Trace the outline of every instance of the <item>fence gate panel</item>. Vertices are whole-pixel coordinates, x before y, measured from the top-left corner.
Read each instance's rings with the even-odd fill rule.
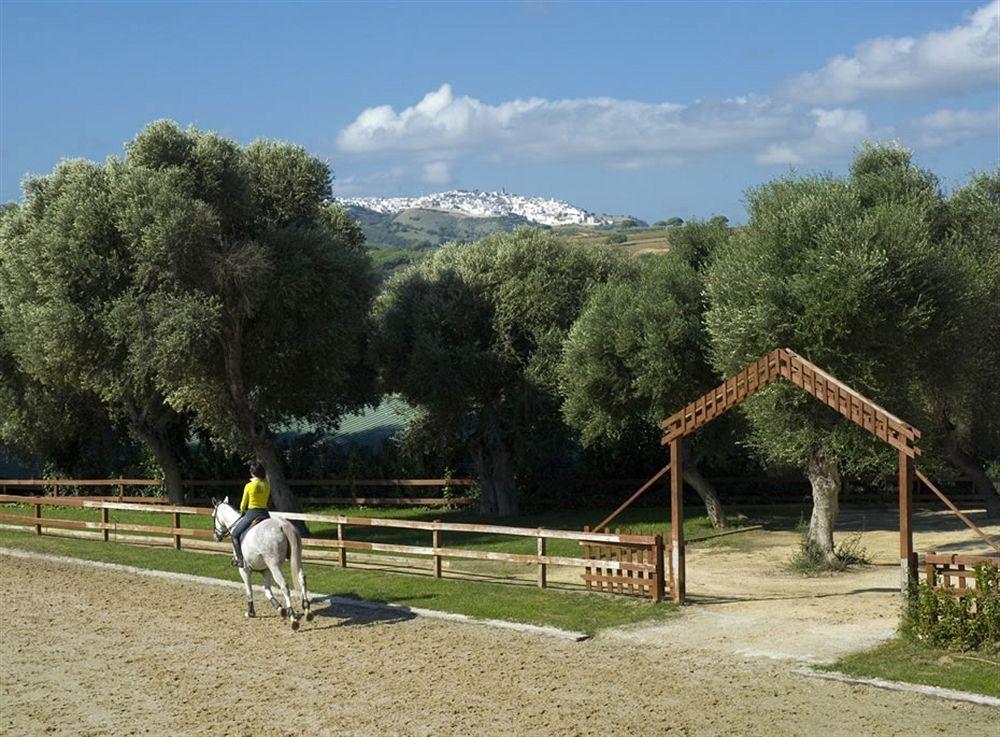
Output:
[[[594,532],[619,535],[626,539],[618,542],[581,542],[583,558],[594,562],[594,566],[585,566],[581,576],[587,589],[602,592],[660,600],[664,593],[670,591],[669,582],[664,579],[664,559],[662,537],[630,528],[612,530],[605,528]],[[584,527],[584,532],[592,532],[588,527]]]

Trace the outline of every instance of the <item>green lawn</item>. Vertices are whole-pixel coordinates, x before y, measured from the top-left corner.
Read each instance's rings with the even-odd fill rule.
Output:
[[[319,564],[305,564],[309,588],[315,592],[459,613],[478,618],[489,618],[552,626],[591,634],[601,629],[644,621],[662,620],[676,611],[670,604],[654,604],[647,599],[539,589],[531,586],[463,580],[338,567]],[[154,569],[236,580],[236,572],[230,567],[227,556],[206,554],[163,547],[106,543],[96,540],[34,535],[33,531],[0,530],[0,546],[124,564]],[[233,608],[242,608],[242,596],[234,593]],[[149,513],[138,513],[146,520]]]
[[[1000,697],[1000,654],[958,653],[930,648],[902,638],[897,638],[868,651],[848,656],[831,665],[819,669],[844,673],[849,675],[934,686],[996,697]]]

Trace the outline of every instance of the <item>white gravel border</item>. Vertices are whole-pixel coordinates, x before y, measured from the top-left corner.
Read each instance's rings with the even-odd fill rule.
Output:
[[[794,672],[805,676],[853,684],[862,684],[890,690],[917,693],[942,699],[972,703],[996,708],[1000,708],[1000,699],[984,695],[925,685],[915,684],[872,678],[850,676],[837,672],[817,671],[808,667],[794,669]]]
[[[479,619],[461,614],[414,607],[398,604],[374,602],[353,598],[308,592],[309,598],[318,599],[349,608],[384,611],[403,616],[414,616],[470,624],[483,625],[525,633],[567,639],[578,642],[589,639],[590,635],[549,626],[534,625],[493,619]],[[243,589],[243,583],[189,574],[155,570],[99,561],[93,561],[66,556],[54,555],[0,547],[0,555],[8,555],[12,557],[86,566],[127,573],[183,582]],[[254,587],[257,592],[264,594],[260,585]]]

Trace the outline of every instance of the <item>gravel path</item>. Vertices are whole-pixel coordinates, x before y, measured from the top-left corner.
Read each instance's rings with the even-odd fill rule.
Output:
[[[952,735],[996,737],[997,709],[801,677],[787,661],[741,656],[691,636],[659,637],[617,632],[579,643],[464,624],[411,618],[381,619],[369,612],[328,607],[295,635],[262,605],[257,621],[242,620],[239,591],[50,562],[30,562],[0,555],[0,594],[4,611],[0,636],[0,732],[13,735],[401,735],[846,735]],[[691,607],[677,624],[704,616]]]

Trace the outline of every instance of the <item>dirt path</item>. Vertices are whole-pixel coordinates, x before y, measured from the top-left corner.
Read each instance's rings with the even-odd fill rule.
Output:
[[[35,563],[0,556],[3,621],[0,642],[0,732],[13,735],[417,735],[908,735],[996,735],[997,710],[919,696],[803,678],[779,660],[741,657],[687,637],[631,640],[618,633],[579,643],[441,621],[414,619],[380,620],[358,610],[328,609],[294,635],[269,612],[255,621],[241,620],[239,591],[48,562]]]

